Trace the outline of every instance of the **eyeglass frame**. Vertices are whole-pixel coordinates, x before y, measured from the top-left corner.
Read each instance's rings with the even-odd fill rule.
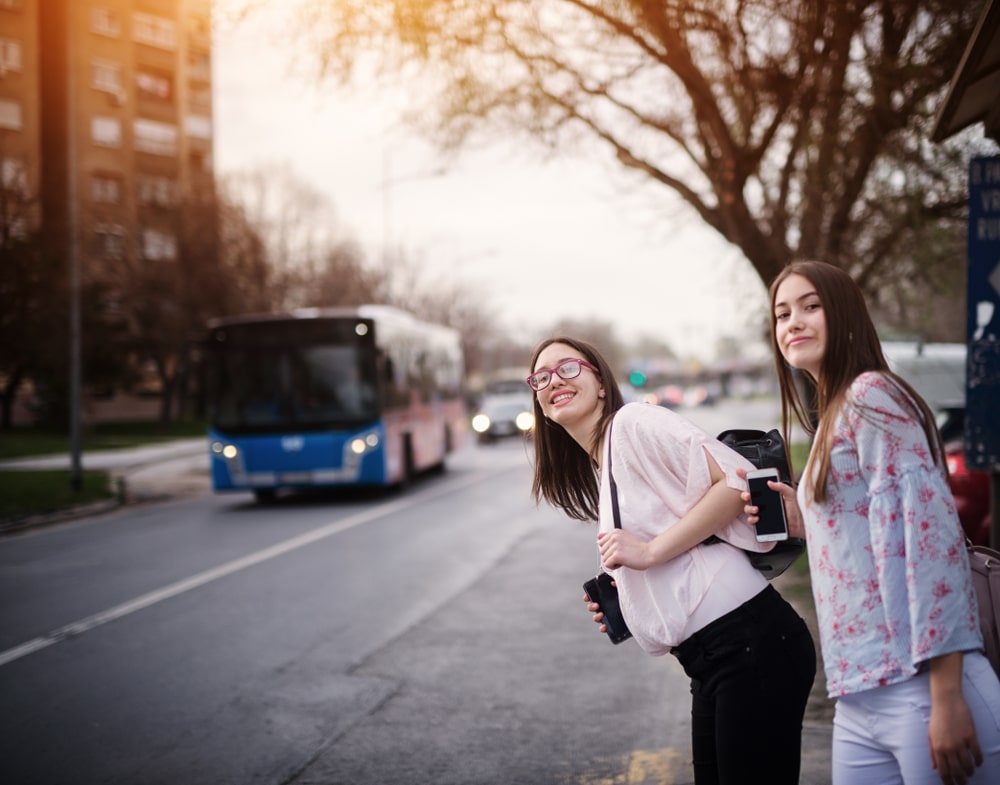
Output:
[[[595,365],[581,358],[567,358],[551,368],[541,368],[535,371],[527,377],[525,381],[534,392],[540,392],[547,388],[552,382],[553,375],[557,375],[561,378],[565,380],[573,379],[579,377],[582,372],[583,368],[587,368],[599,376],[600,376],[600,371]],[[565,365],[571,363],[580,363],[580,371],[572,376],[566,376],[559,370]],[[536,376],[543,372],[549,372],[550,376],[547,383],[539,387],[533,385],[531,380]]]

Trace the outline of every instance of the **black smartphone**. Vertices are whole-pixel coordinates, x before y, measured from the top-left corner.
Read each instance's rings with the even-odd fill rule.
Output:
[[[598,604],[604,616],[603,621],[608,636],[612,643],[617,644],[626,640],[632,636],[621,613],[618,596],[617,587],[611,585],[613,579],[609,574],[602,572],[595,577],[585,582],[583,587],[590,600]]]
[[[756,538],[759,542],[788,540],[788,529],[783,502],[780,494],[768,486],[767,481],[780,482],[778,470],[773,468],[767,468],[747,472],[747,479],[752,505],[758,507],[759,520],[756,525]]]

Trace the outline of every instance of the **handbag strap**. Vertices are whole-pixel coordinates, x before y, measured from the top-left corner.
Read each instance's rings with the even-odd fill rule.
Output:
[[[609,482],[612,498],[612,509],[615,528],[622,528],[621,524],[619,503],[617,489],[612,470],[612,445],[611,440],[613,429],[613,421],[612,419],[608,432],[607,459],[607,465]]]

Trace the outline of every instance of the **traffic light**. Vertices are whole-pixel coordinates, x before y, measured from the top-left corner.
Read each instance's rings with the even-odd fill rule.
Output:
[[[644,386],[648,380],[646,376],[642,371],[634,370],[629,374],[629,382],[632,387],[639,388]]]

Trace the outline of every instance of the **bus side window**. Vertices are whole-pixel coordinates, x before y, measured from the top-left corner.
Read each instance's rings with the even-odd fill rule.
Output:
[[[401,392],[396,377],[396,364],[392,358],[387,354],[380,353],[380,372],[378,381],[379,385],[382,389],[382,397],[384,405],[392,407],[400,405]]]

